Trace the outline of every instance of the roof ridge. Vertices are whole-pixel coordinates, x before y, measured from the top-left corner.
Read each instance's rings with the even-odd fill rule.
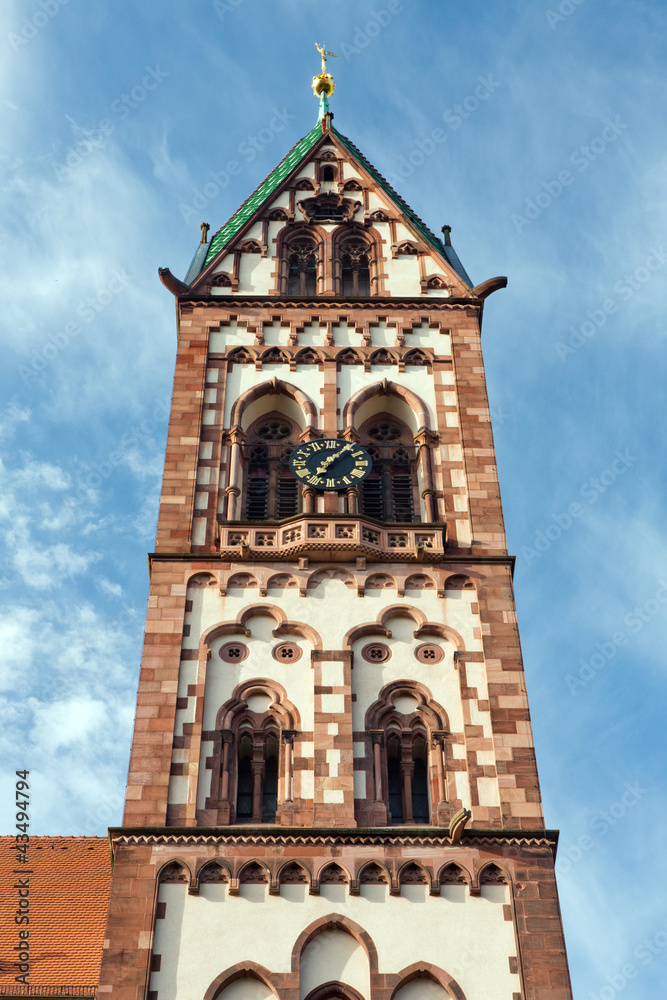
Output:
[[[278,173],[291,156],[303,143],[308,142],[308,146],[304,151],[304,155],[315,144],[314,140],[319,139],[322,135],[321,127],[319,123],[293,145],[279,162],[246,198],[238,208],[211,238],[204,267],[224,247],[235,234],[232,230],[229,234],[229,239],[218,240],[216,246],[216,238],[220,236],[227,227],[231,226],[244,209],[260,192],[262,188],[270,182],[274,175]],[[241,228],[241,224],[247,220],[244,218],[239,220],[240,224],[236,228]],[[267,191],[267,195],[271,192]]]
[[[380,172],[365,156],[353,142],[346,136],[339,132],[336,128],[332,126],[332,131],[349,145],[360,158],[376,173],[378,177],[396,199],[402,203],[414,219],[422,225],[425,230],[443,247],[442,240],[433,233],[426,224],[408,204],[405,200],[393,187]]]
[[[431,231],[427,225],[370,161],[365,156],[351,140],[332,126],[332,131],[365,166],[384,187],[386,192],[400,204],[408,217],[431,245],[435,249],[439,252],[464,282],[472,287],[472,282],[454,249],[445,245],[444,241]],[[447,251],[452,250],[452,255]]]

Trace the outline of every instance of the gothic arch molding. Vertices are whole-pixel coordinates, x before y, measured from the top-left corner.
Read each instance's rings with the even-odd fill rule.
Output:
[[[300,884],[306,884],[310,886],[312,883],[312,872],[301,862],[294,859],[288,859],[280,868],[277,874],[277,881],[279,885],[290,884],[294,881],[288,878],[289,872],[298,869],[303,877],[300,881]]]
[[[218,711],[216,718],[216,729],[231,730],[240,717],[249,711],[247,701],[253,694],[262,694],[271,697],[269,713],[279,721],[284,729],[291,730],[299,730],[301,725],[300,715],[295,705],[288,699],[284,687],[274,680],[267,678],[254,678],[241,684],[235,688],[231,698],[226,701]]]
[[[231,872],[226,862],[219,858],[212,859],[207,859],[201,862],[196,870],[195,877],[202,883],[202,876],[205,876],[207,871],[217,868],[224,873],[228,885],[231,881]]]
[[[356,431],[355,416],[362,404],[376,396],[394,396],[402,400],[414,415],[416,426],[412,428],[414,433],[422,429],[430,430],[430,419],[426,404],[416,393],[402,385],[385,379],[359,390],[346,402],[343,413],[343,425],[344,431]]]
[[[433,636],[444,639],[452,644],[456,652],[465,652],[466,647],[463,637],[455,630],[449,626],[428,621],[424,613],[413,606],[397,604],[390,606],[379,613],[375,622],[367,622],[355,627],[347,632],[343,641],[343,648],[349,648],[359,639],[368,635],[383,635],[391,638],[392,633],[389,623],[392,618],[398,616],[411,618],[416,626],[413,637],[417,639],[427,636]]]
[[[304,1000],[329,1000],[329,998],[342,998],[342,1000],[364,1000],[361,994],[350,986],[338,981],[332,981],[314,988],[307,996]]]
[[[470,887],[472,880],[471,874],[467,868],[458,862],[448,861],[439,869],[437,877],[438,884],[453,884],[453,883],[445,881],[448,877],[448,873],[451,875],[458,873],[464,881],[467,886]]]
[[[333,913],[318,919],[304,929],[296,940],[292,950],[291,961],[291,969],[292,973],[298,973],[301,956],[308,944],[321,932],[328,929],[338,928],[345,931],[361,944],[367,953],[371,975],[378,972],[378,956],[376,947],[371,937],[360,925],[348,918],[336,913]]]
[[[250,404],[266,395],[285,395],[293,399],[304,415],[306,430],[317,432],[318,411],[312,399],[302,390],[290,383],[274,378],[251,388],[242,393],[233,405],[230,420],[231,425],[244,428],[244,414]]]
[[[435,701],[429,689],[423,683],[410,679],[401,679],[385,685],[380,691],[378,699],[368,707],[365,718],[365,731],[384,729],[394,717],[406,718],[394,706],[394,697],[408,696],[417,700],[417,706],[407,718],[408,722],[423,719],[431,732],[449,732],[449,722],[447,714],[441,705]]]
[[[432,882],[432,874],[429,869],[418,861],[414,860],[407,860],[400,868],[397,874],[397,880],[400,885],[411,884],[410,873],[416,871],[424,878],[421,883],[430,887]]]
[[[392,881],[390,873],[384,864],[376,860],[365,862],[360,868],[357,876],[358,884],[385,884],[390,887]],[[372,877],[366,879],[367,874]]]
[[[309,575],[307,582],[307,590],[315,590],[320,584],[329,580],[336,580],[341,582],[349,589],[355,589],[355,581],[354,576],[350,572],[335,565],[321,568]]]
[[[186,584],[187,588],[201,589],[216,586],[218,582],[216,578],[213,574],[205,572],[192,574],[188,579]]]
[[[506,884],[508,887],[512,885],[511,877],[504,865],[494,860],[486,863],[477,871],[477,881],[480,886],[484,884],[493,885]]]
[[[373,635],[381,635],[387,637],[391,637],[391,631],[376,621],[374,622],[367,622],[348,631],[344,637],[343,644],[343,648],[350,648],[358,639]]]
[[[431,964],[421,963],[414,963],[397,974],[398,981],[391,994],[391,1000],[396,996],[400,989],[415,979],[422,978],[429,979],[442,987],[453,1000],[466,1000],[465,994],[454,978],[443,970]]]
[[[189,883],[192,878],[192,872],[189,865],[180,857],[175,857],[167,860],[160,868],[157,874],[157,880],[158,884],[162,883],[165,878],[168,869],[179,867],[186,878],[180,880],[184,883]]]
[[[271,974],[267,969],[255,962],[243,962],[229,968],[214,979],[204,994],[204,1000],[215,1000],[226,987],[241,978],[254,978],[264,984],[273,994],[279,1000],[279,995],[271,980]]]
[[[319,884],[336,884],[334,883],[322,882],[323,875],[325,878],[328,873],[334,874],[337,871],[341,873],[345,884],[349,885],[352,877],[346,866],[337,859],[333,860],[325,860],[317,871],[317,880]]]

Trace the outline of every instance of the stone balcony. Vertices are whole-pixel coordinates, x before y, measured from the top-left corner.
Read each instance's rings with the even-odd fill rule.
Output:
[[[281,560],[307,557],[323,561],[349,561],[362,556],[376,562],[393,562],[408,561],[437,562],[444,557],[446,525],[442,524],[381,524],[371,519],[353,515],[299,515],[282,523],[230,522],[218,524],[220,555],[227,560]]]

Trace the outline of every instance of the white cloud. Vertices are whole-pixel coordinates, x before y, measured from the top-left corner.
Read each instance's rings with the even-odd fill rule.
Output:
[[[14,434],[18,425],[29,422],[31,418],[31,410],[27,407],[22,406],[17,403],[10,403],[4,415],[0,420],[0,439],[8,439]]]
[[[35,743],[39,742],[42,751],[48,754],[54,754],[62,748],[69,748],[75,743],[90,742],[108,729],[110,721],[106,706],[100,701],[78,697],[74,697],[64,701],[56,701],[46,705],[34,705],[33,716],[33,726],[30,737]]]
[[[114,583],[103,577],[101,577],[96,580],[96,586],[102,591],[114,597],[118,597],[122,596],[123,591],[120,584]]]

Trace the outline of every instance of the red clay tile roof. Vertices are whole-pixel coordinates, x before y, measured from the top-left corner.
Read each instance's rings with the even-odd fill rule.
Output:
[[[13,836],[0,837],[0,996],[94,996],[97,989],[111,878],[109,841],[101,837],[30,837],[28,865],[17,863],[16,842]],[[29,878],[30,902],[30,971],[28,988],[16,982],[15,947],[19,942],[19,931],[27,926],[14,923],[19,894],[18,880]]]

